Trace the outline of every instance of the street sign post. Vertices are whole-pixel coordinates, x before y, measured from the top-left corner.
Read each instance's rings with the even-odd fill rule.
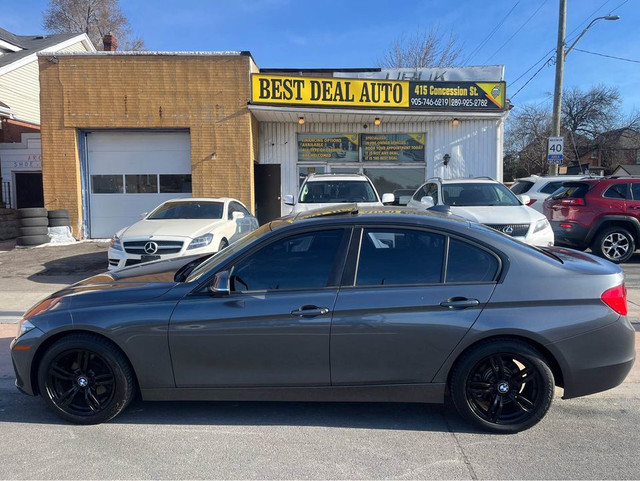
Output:
[[[547,159],[550,164],[563,164],[564,137],[548,137],[548,146]]]

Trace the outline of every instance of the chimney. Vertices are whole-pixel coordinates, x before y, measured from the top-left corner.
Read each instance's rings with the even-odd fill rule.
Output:
[[[103,43],[104,51],[116,51],[118,46],[117,39],[113,36],[111,32],[109,32],[109,34],[103,36]]]

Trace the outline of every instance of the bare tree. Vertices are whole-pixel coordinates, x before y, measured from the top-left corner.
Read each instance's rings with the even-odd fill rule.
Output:
[[[504,147],[505,159],[508,163],[508,171],[512,172],[514,176],[544,173],[548,171],[548,164],[546,155],[547,145],[547,137],[552,133],[551,122],[551,112],[546,105],[539,104],[529,104],[521,107],[510,115],[507,122]]]
[[[437,28],[432,27],[428,30],[421,30],[410,36],[400,36],[393,41],[388,50],[378,62],[381,68],[415,68],[452,66],[458,65],[462,50],[453,34],[443,37]]]
[[[133,36],[128,20],[120,9],[119,0],[49,0],[49,5],[43,16],[43,26],[48,32],[57,33],[86,33],[97,48],[102,48],[102,37],[110,32],[117,38],[121,50],[144,50],[144,40],[140,37]]]
[[[563,92],[562,117],[562,124],[568,131],[594,138],[604,132],[613,129],[621,120],[619,108],[621,99],[617,88],[603,85],[596,85],[585,92],[578,87],[574,87]]]

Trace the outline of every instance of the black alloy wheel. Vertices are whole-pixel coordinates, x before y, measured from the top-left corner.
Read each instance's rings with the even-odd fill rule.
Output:
[[[540,354],[524,342],[508,340],[498,340],[479,345],[460,359],[452,375],[451,392],[454,403],[461,416],[482,429],[503,433],[515,433],[531,427],[544,417],[550,406],[553,397],[554,387],[553,374]]]
[[[40,392],[44,399],[57,414],[66,420],[80,424],[94,424],[109,420],[123,410],[132,398],[134,387],[133,375],[129,364],[120,351],[104,339],[91,335],[80,334],[66,337],[54,344],[45,354],[40,365],[39,376],[39,384]]]

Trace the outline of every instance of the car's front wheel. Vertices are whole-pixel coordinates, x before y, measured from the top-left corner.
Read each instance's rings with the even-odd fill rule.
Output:
[[[38,373],[38,382],[40,393],[50,408],[65,420],[79,424],[96,424],[110,420],[122,411],[132,399],[135,387],[133,372],[126,358],[118,349],[105,339],[89,334],[78,334],[65,337],[53,344],[45,353],[40,363]]]
[[[514,433],[530,428],[542,419],[550,407],[554,392],[554,377],[543,356],[528,344],[517,340],[497,339],[479,344],[464,354],[457,362],[451,377],[450,386],[451,397],[457,410],[464,419],[482,429],[500,433]]]
[[[611,227],[599,232],[594,241],[592,247],[593,252],[597,255],[615,263],[621,263],[625,262],[631,258],[635,251],[635,242],[634,238],[629,231],[621,227]]]

